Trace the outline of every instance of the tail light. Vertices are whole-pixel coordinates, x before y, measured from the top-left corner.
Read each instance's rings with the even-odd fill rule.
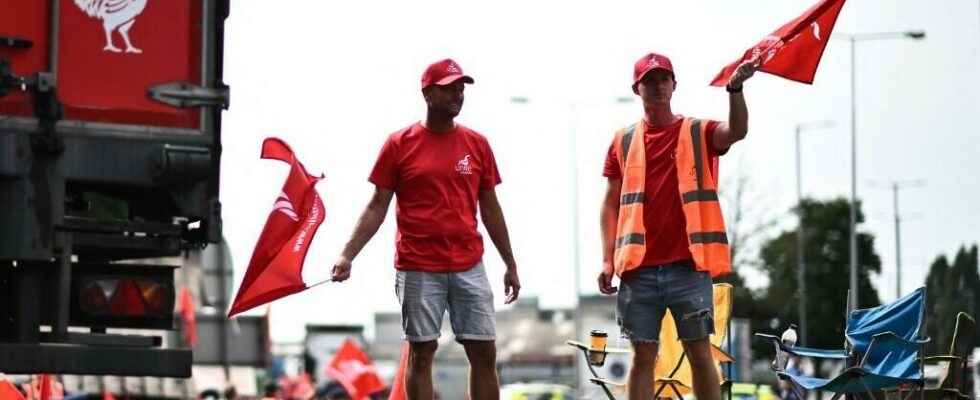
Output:
[[[173,281],[173,267],[152,265],[112,264],[78,264],[72,271],[72,300],[71,323],[76,326],[123,327],[158,329],[173,329],[173,314],[176,296]]]

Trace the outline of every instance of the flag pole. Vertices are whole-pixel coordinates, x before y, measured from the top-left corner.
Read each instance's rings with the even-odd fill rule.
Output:
[[[328,279],[315,283],[311,285],[307,285],[307,287],[305,288],[309,289],[320,285],[326,283],[335,282],[331,279],[333,278],[328,278]]]

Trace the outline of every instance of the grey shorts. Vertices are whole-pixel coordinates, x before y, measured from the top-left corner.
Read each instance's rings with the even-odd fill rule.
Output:
[[[661,323],[667,309],[671,311],[677,328],[678,336],[681,340],[695,340],[705,338],[714,333],[713,312],[713,290],[711,278],[707,272],[696,271],[691,262],[678,262],[655,267],[640,268],[629,274],[621,281],[617,301],[617,321],[621,329],[623,337],[635,342],[659,342]]]
[[[396,294],[400,302],[404,339],[413,342],[433,341],[439,338],[444,314],[448,310],[452,327],[456,341],[466,340],[493,341],[495,337],[493,294],[482,262],[478,262],[475,266],[465,271],[444,273],[419,271],[396,271]]]

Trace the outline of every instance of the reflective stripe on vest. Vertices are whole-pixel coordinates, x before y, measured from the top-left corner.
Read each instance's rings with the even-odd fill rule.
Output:
[[[713,278],[730,272],[731,266],[727,235],[718,199],[715,164],[711,163],[706,152],[707,141],[702,133],[708,124],[697,119],[685,118],[682,123],[676,149],[676,166],[678,177],[678,193],[681,200],[690,250],[698,270],[708,271]],[[643,121],[618,132],[614,143],[619,159],[623,178],[614,262],[617,275],[640,266],[645,254],[645,231],[642,207],[645,197],[646,156],[643,141]]]

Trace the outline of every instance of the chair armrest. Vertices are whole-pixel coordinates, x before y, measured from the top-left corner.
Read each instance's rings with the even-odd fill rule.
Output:
[[[589,348],[588,346],[580,342],[572,340],[567,340],[565,343],[580,350],[588,350]]]
[[[927,343],[932,339],[927,338],[916,340],[908,340],[901,337],[893,332],[889,331],[876,334],[872,336],[872,344],[876,341],[894,341],[900,343],[904,345],[913,346],[919,346]],[[871,346],[869,343],[869,350]]]
[[[930,362],[947,362],[958,361],[963,359],[963,357],[948,355],[943,355],[939,356],[933,356],[925,357],[923,361]]]
[[[718,346],[711,344],[711,352],[714,359],[719,363],[733,363],[735,359],[731,355],[722,349]]]
[[[813,358],[834,359],[847,359],[849,355],[848,351],[843,349],[820,349],[797,346],[789,347],[785,346],[779,338],[773,335],[756,333],[755,336],[756,338],[770,342],[774,345],[777,351],[782,351],[794,355]]]
[[[629,349],[609,347],[606,347],[603,353],[612,354],[629,354],[633,352]],[[585,351],[590,351],[590,347],[587,345],[581,342],[573,340],[567,340],[565,343],[580,350]]]
[[[604,385],[614,387],[625,387],[627,383],[623,382],[617,382],[610,379],[602,378],[589,378],[590,382],[597,385]]]
[[[797,346],[787,348],[783,346],[786,352],[794,355],[813,358],[834,359],[847,359],[849,356],[849,352],[845,349],[820,349]]]

